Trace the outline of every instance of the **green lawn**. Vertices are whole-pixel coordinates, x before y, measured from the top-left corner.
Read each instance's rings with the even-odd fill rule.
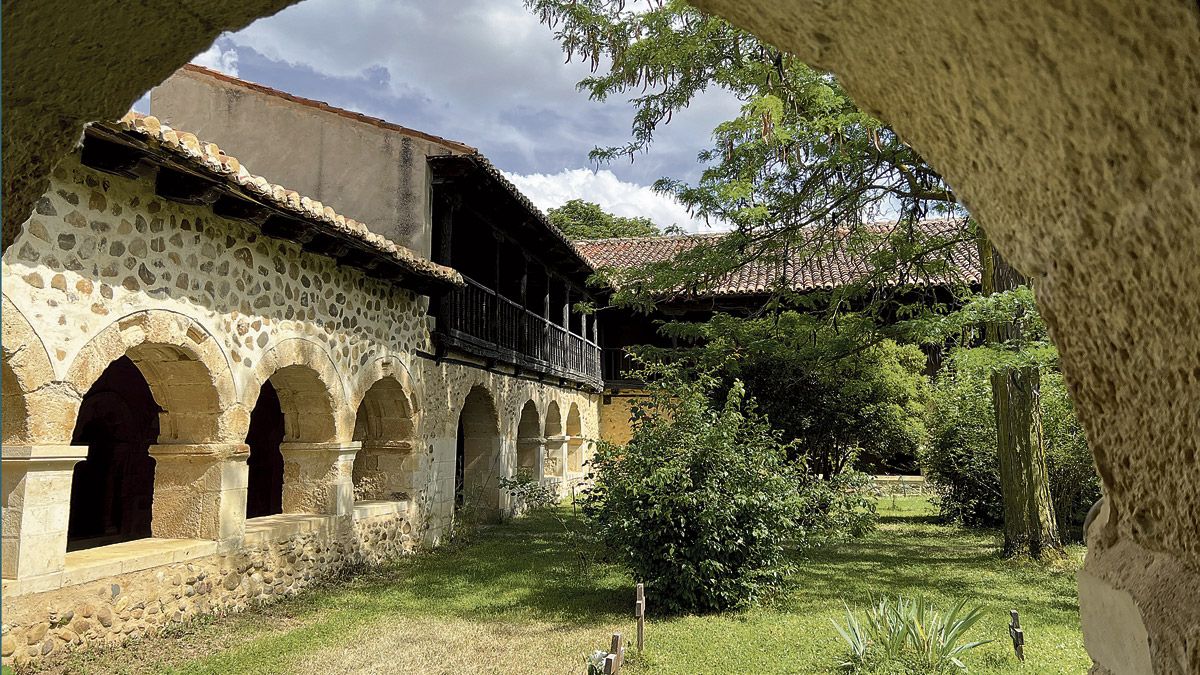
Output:
[[[52,670],[76,673],[308,673],[582,673],[583,655],[604,646],[615,629],[632,635],[632,582],[619,569],[602,565],[582,572],[553,518],[540,514],[481,533],[473,544],[408,558],[388,568],[360,576],[248,614],[190,625],[170,635],[105,653],[78,655]],[[1090,665],[1080,635],[1073,570],[1083,554],[1074,549],[1071,562],[1057,569],[999,559],[994,535],[932,524],[927,501],[916,497],[881,501],[881,527],[869,537],[800,558],[794,585],[772,605],[737,614],[657,618],[651,592],[646,655],[628,660],[629,673],[834,673],[843,648],[829,619],[842,617],[842,600],[861,604],[873,593],[924,593],[943,605],[962,595],[988,607],[988,618],[975,629],[975,637],[997,639],[967,657],[971,673],[1084,673]],[[1022,666],[1013,658],[1006,630],[1008,608],[1019,608],[1027,636],[1027,662]]]

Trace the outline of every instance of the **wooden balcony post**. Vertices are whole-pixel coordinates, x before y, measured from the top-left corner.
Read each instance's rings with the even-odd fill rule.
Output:
[[[490,336],[493,343],[499,345],[501,341],[500,337],[501,303],[502,294],[500,290],[501,270],[501,257],[502,241],[497,231],[493,230],[494,260],[492,287],[494,294],[493,299]]]
[[[562,327],[569,332],[570,326],[571,287],[570,282],[564,279],[564,303],[562,309]]]
[[[521,306],[525,313],[529,313],[528,298],[528,286],[529,254],[523,252],[520,285],[520,300]],[[524,354],[530,355],[529,343],[530,337],[527,330],[527,323],[522,316],[517,328],[518,330],[519,351]]]

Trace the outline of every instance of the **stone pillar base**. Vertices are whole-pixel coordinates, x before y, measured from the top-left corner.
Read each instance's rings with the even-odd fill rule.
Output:
[[[279,445],[284,460],[283,513],[311,513],[352,516],[354,499],[353,480],[353,466],[355,457],[363,443],[357,441],[316,443],[286,442]]]
[[[244,534],[248,472],[249,447],[244,444],[157,444],[150,447],[149,452],[156,462],[154,484],[152,535],[158,538],[185,538],[214,540],[231,544],[239,542]]]
[[[29,578],[63,571],[69,519],[72,477],[75,464],[87,457],[88,446],[54,445],[29,445],[25,446],[4,446],[2,450],[3,517],[2,560],[3,579]]]

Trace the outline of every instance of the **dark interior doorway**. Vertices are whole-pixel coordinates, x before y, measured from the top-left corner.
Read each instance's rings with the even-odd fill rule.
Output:
[[[151,529],[155,464],[148,449],[158,438],[160,409],[145,378],[130,358],[123,356],[109,365],[83,398],[71,444],[88,446],[87,458],[75,465],[72,482],[68,530],[68,551],[151,537]]]
[[[246,442],[250,448],[248,463],[249,469],[246,516],[252,518],[282,513],[282,499],[284,464],[280,448],[284,435],[284,418],[277,392],[268,380],[262,385],[256,405],[251,414]]]

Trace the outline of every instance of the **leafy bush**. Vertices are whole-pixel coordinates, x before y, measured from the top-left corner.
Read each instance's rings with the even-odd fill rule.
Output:
[[[512,477],[501,477],[498,482],[500,490],[509,495],[515,505],[517,511],[534,511],[555,507],[559,502],[557,491],[552,485],[543,483],[536,478],[532,470],[526,467],[522,467],[517,470]]]
[[[937,486],[941,513],[945,518],[971,526],[1001,525],[1003,518],[994,417],[989,376],[987,368],[959,359],[935,381],[927,418],[931,441],[921,454],[924,475]],[[1041,398],[1043,431],[1047,445],[1047,465],[1059,531],[1064,538],[1081,539],[1085,514],[1099,496],[1099,481],[1092,464],[1092,458],[1060,374],[1046,368],[1041,375]]]
[[[716,373],[724,389],[739,380],[784,441],[796,441],[791,454],[804,459],[810,471],[829,477],[851,467],[878,473],[913,472],[918,448],[927,439],[923,418],[928,381],[923,372],[927,359],[918,347],[872,338],[873,325],[868,318],[846,313],[835,326],[802,312],[785,311],[771,317],[746,319],[717,313],[706,323],[675,323],[664,326],[663,332],[689,346],[678,349],[641,348],[646,358],[669,361]]]
[[[859,537],[873,530],[877,520],[876,505],[878,497],[878,491],[871,477],[859,471],[849,470],[827,477],[818,477],[801,466],[796,468],[801,503],[795,542],[803,546],[815,546],[828,544],[854,537]]]
[[[967,633],[983,616],[983,609],[979,606],[966,611],[966,600],[959,600],[945,616],[923,597],[911,599],[900,596],[894,602],[889,598],[879,598],[865,611],[865,621],[860,621],[847,605],[845,626],[832,622],[848,647],[847,660],[841,665],[852,673],[899,672],[915,675],[934,674],[966,669],[960,658],[964,653],[991,641],[964,642]]]
[[[662,368],[647,400],[635,408],[633,437],[626,447],[601,442],[592,462],[593,486],[583,498],[584,514],[609,552],[630,568],[636,580],[644,582],[660,606],[669,611],[707,611],[745,606],[777,586],[786,575],[785,547],[796,532],[804,508],[796,477],[785,461],[785,451],[766,422],[745,401],[741,384],[733,385],[722,407],[710,407],[708,395],[715,383],[710,377],[685,382],[674,370]]]

